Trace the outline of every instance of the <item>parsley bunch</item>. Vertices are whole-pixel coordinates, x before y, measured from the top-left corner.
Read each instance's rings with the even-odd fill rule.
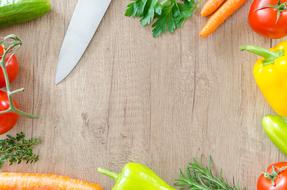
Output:
[[[186,20],[192,16],[198,4],[197,0],[180,0],[180,2],[177,0],[133,0],[127,7],[125,14],[127,16],[140,18],[140,22],[142,26],[146,26],[152,24],[152,32],[154,37],[157,37],[163,33],[167,32],[167,31],[172,33],[183,25]]]
[[[8,161],[10,165],[15,164],[19,164],[23,161],[27,163],[33,163],[39,160],[39,156],[33,153],[33,148],[34,146],[39,144],[40,140],[37,138],[26,139],[25,134],[21,132],[22,133],[18,133],[15,137],[8,135],[7,134],[7,138],[3,139],[0,140],[0,168],[4,165],[6,161]]]

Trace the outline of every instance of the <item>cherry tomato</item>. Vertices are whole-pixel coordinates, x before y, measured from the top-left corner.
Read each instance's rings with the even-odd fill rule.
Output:
[[[16,78],[19,72],[19,65],[17,59],[15,55],[13,55],[9,61],[9,56],[7,56],[6,63],[6,68],[8,75],[8,77],[11,84]],[[2,88],[6,86],[5,80],[2,69],[0,69],[0,88]],[[3,48],[4,47],[0,46],[0,58],[2,54],[3,56]]]
[[[254,0],[251,6],[249,14],[249,23],[252,29],[256,32],[262,35],[270,38],[275,39],[281,38],[287,35],[287,5],[286,7],[287,0]]]
[[[18,120],[19,116],[18,114],[14,113],[6,113],[1,115],[0,116],[0,134],[3,134],[7,132],[13,128],[16,124]],[[8,109],[9,109],[10,105],[9,103],[7,93],[1,90],[0,91],[0,111],[4,111]],[[15,101],[14,100],[15,107],[19,107],[18,103]]]
[[[260,175],[257,182],[257,190],[286,190],[287,188],[287,162],[279,162],[281,163],[276,163],[271,165],[267,168],[267,172]]]

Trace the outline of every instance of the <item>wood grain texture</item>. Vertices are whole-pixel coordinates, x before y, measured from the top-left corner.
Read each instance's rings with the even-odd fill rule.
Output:
[[[5,166],[4,171],[41,172],[55,173],[102,183],[109,190],[112,186],[112,181],[96,173],[96,168],[100,166],[118,170],[127,162],[134,161],[145,163],[151,167],[170,183],[177,177],[179,168],[183,168],[192,158],[213,157],[217,168],[222,168],[228,179],[237,181],[250,189],[255,189],[255,179],[268,164],[286,158],[272,144],[262,131],[260,121],[263,115],[272,112],[253,81],[252,70],[256,57],[239,51],[239,46],[243,44],[255,44],[268,47],[273,43],[253,33],[246,22],[250,2],[230,19],[210,39],[200,39],[197,34],[207,20],[198,14],[185,24],[184,28],[172,35],[165,35],[157,39],[153,39],[149,28],[143,29],[135,19],[126,18],[123,14],[128,1],[113,1],[94,39],[79,65],[66,81],[55,87],[54,80],[59,49],[77,0],[53,1],[53,12],[36,21],[0,30],[0,35],[15,33],[23,39],[24,45],[18,54],[21,64],[21,73],[14,87],[25,87],[26,91],[17,97],[21,102],[23,109],[41,115],[39,120],[22,119],[12,133],[23,131],[32,136],[40,136],[44,142],[37,148],[41,158],[37,164],[11,167]]]

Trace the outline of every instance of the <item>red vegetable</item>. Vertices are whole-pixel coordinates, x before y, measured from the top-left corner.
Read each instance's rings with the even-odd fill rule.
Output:
[[[18,114],[14,113],[9,113],[9,112],[0,115],[0,135],[5,133],[12,129],[15,125],[17,122],[19,117]],[[10,105],[9,104],[8,98],[6,92],[0,90],[0,111],[4,111],[8,109],[9,109]],[[17,102],[15,101],[13,101],[16,107],[19,107]]]
[[[257,190],[286,190],[287,188],[287,162],[281,162],[270,165],[267,169],[267,172],[264,173],[260,175],[260,176],[258,179],[257,186]]]
[[[251,6],[249,14],[249,23],[253,30],[258,33],[264,36],[275,39],[281,38],[287,35],[287,0],[254,0]]]
[[[6,68],[8,75],[8,77],[11,84],[16,78],[19,72],[19,65],[17,59],[15,55],[13,55],[9,60],[9,56],[7,56],[6,61]],[[5,79],[3,73],[3,72],[0,68],[0,88],[2,88],[6,86]],[[0,46],[0,58],[3,53],[3,48],[4,47]]]

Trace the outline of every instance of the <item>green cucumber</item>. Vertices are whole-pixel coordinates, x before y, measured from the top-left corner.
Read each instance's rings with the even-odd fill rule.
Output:
[[[51,10],[51,4],[50,0],[0,0],[0,28],[16,24],[23,23],[28,21],[33,20],[42,16]]]

